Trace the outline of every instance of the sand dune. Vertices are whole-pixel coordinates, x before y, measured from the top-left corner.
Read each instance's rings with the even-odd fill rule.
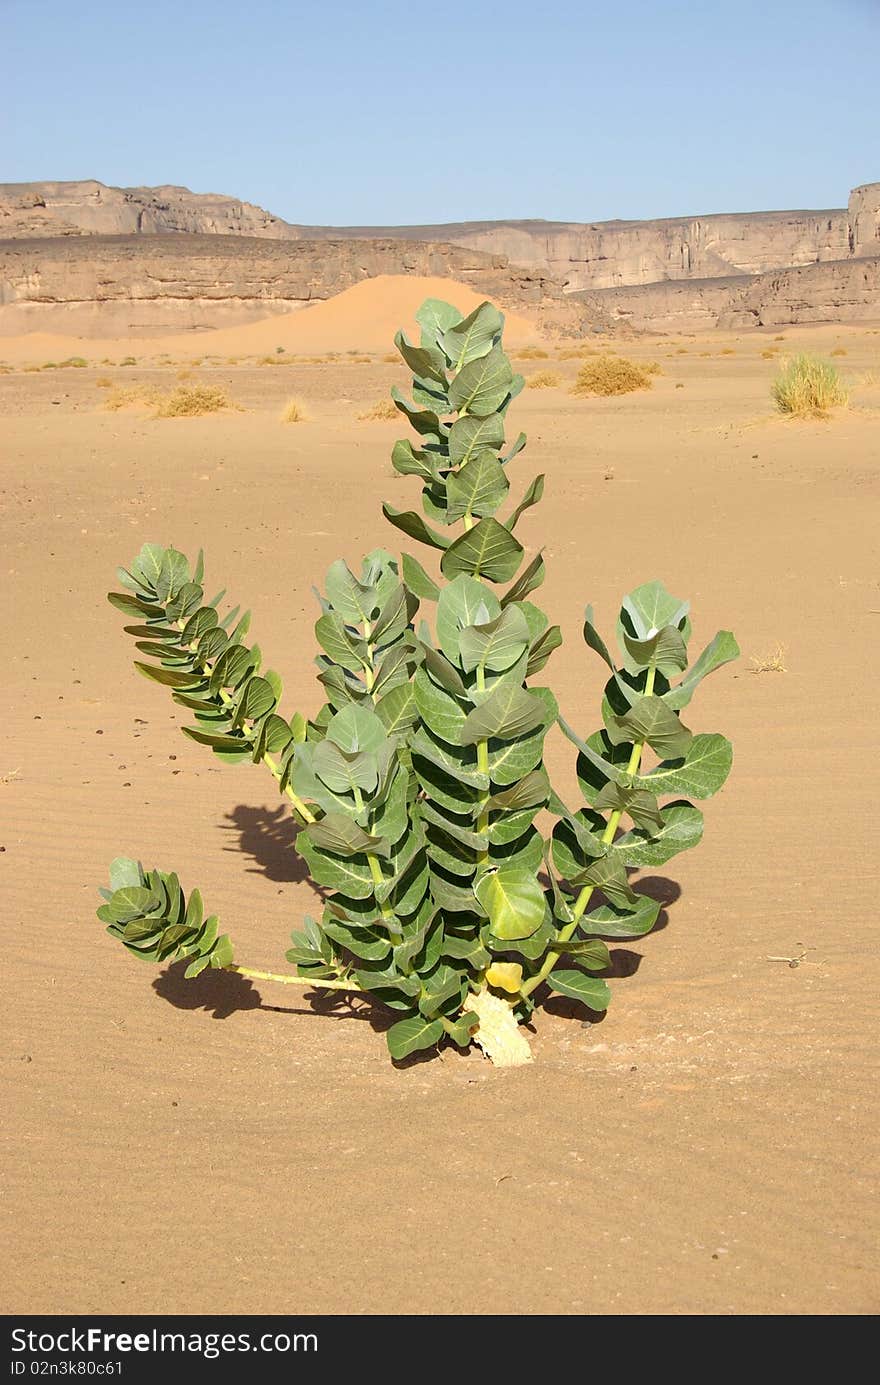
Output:
[[[414,316],[419,304],[431,296],[453,303],[466,315],[484,299],[468,286],[446,278],[405,275],[372,277],[331,298],[302,309],[249,324],[209,331],[177,333],[152,337],[126,337],[88,338],[45,333],[29,333],[3,340],[0,352],[5,360],[15,363],[61,360],[78,355],[90,360],[119,359],[131,354],[140,360],[161,355],[194,355],[249,356],[274,352],[279,345],[292,354],[310,354],[355,349],[386,352],[398,327],[417,332]],[[539,339],[537,326],[520,315],[507,314],[505,340],[509,347]]]

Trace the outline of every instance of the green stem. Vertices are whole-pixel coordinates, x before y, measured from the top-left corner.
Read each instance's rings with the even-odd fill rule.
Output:
[[[555,946],[550,948],[539,971],[521,986],[520,993],[525,998],[544,981],[564,954],[564,949]],[[591,900],[595,887],[588,885],[583,887],[573,908],[573,920],[561,929],[558,935],[558,942],[568,942],[572,937]],[[601,839],[604,846],[613,842],[623,811],[618,809],[612,812]],[[634,743],[626,772],[630,775],[638,773],[646,742]],[[656,671],[653,663],[649,668],[643,696],[652,696]]]
[[[488,789],[481,794],[480,809],[477,820],[477,833],[482,834],[488,832],[489,820],[489,810],[486,805],[492,790]],[[489,771],[488,748],[488,740],[480,740],[477,744],[477,767],[479,772],[488,775]],[[481,694],[485,692],[485,664],[478,664],[476,672],[476,691]],[[485,865],[489,859],[488,846],[478,854],[478,865]]]
[[[290,984],[308,986],[315,988],[342,990],[352,992],[359,992],[363,990],[357,983],[341,980],[305,977],[266,971],[230,964],[224,970],[254,979],[271,981],[283,984]]]

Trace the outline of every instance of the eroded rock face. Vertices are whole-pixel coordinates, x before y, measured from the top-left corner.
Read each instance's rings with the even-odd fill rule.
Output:
[[[868,257],[880,255],[880,183],[874,183],[855,188],[850,194],[848,210],[848,243],[849,253],[856,257]]]
[[[139,334],[203,326],[232,325],[291,310],[334,295],[364,279],[386,273],[449,277],[472,285],[488,297],[541,319],[544,313],[567,310],[561,286],[542,274],[508,265],[504,257],[444,244],[384,240],[278,241],[232,236],[170,234],[161,236],[63,237],[0,242],[0,335],[44,329],[84,335]]]
[[[462,246],[490,255],[503,255],[510,262],[560,281],[570,290],[617,287],[671,280],[749,275],[776,269],[880,253],[880,184],[867,184],[853,191],[848,209],[727,214],[645,221],[612,221],[587,224],[543,221],[472,222],[408,227],[312,227],[288,223],[257,206],[222,195],[192,193],[183,187],[112,188],[95,181],[0,185],[0,239],[42,236],[204,234],[279,240],[364,240],[438,242]]]
[[[699,331],[717,327],[731,329],[795,325],[801,323],[824,323],[880,321],[880,257],[862,257],[796,267],[746,278],[736,277],[659,283],[595,292],[589,295],[574,295],[596,301],[616,324],[664,332]]]

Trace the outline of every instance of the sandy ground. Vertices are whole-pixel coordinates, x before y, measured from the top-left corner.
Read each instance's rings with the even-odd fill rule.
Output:
[[[548,579],[538,597],[567,637],[548,670],[565,715],[586,733],[597,725],[602,666],[579,639],[583,605],[591,600],[608,631],[623,592],[655,575],[693,602],[698,647],[722,625],[736,630],[745,657],[706,682],[687,719],[695,730],[725,730],[737,747],[733,777],[706,809],[705,842],[654,877],[669,907],[651,937],[614,948],[613,1004],[602,1021],[559,999],[536,1016],[533,1067],[497,1072],[475,1053],[392,1067],[376,1016],[217,973],[191,983],[137,964],[95,921],[96,892],[115,853],[137,854],[200,886],[248,964],[282,968],[288,930],[313,907],[271,779],[261,768],[223,768],[177,731],[183,712],[134,672],[121,618],[103,600],[115,568],[149,538],[208,551],[208,580],[255,610],[254,635],[286,679],[286,708],[315,709],[312,584],[335,557],[395,543],[378,501],[417,503],[417,483],[394,478],[388,458],[398,425],[358,419],[403,373],[385,362],[201,367],[195,378],[221,386],[244,411],[172,421],[103,409],[99,377],[124,386],[175,382],[177,367],[11,372],[0,377],[6,721],[0,787],[5,974],[4,1039],[6,1313],[106,1313],[867,1314],[879,1308],[875,1189],[877,796],[872,779],[877,723],[870,666],[880,624],[877,512],[880,385],[858,384],[851,409],[829,423],[790,424],[772,416],[767,389],[776,367],[760,351],[839,346],[843,371],[857,382],[880,367],[880,333],[833,331],[627,344],[626,353],[661,361],[652,391],[607,401],[574,399],[566,389],[526,390],[511,418],[531,435],[516,475],[547,471],[547,499],[521,522],[529,546],[547,545]],[[568,745],[554,733],[548,759],[563,790],[574,784]],[[750,661],[783,645],[786,672],[753,673]],[[278,414],[291,395],[305,402],[310,421],[284,427]],[[556,368],[570,384],[578,364],[534,361],[526,369]]]

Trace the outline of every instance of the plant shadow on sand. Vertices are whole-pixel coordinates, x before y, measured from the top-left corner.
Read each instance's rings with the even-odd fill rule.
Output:
[[[237,833],[237,844],[228,846],[223,849],[249,857],[255,864],[247,867],[248,873],[264,874],[270,880],[285,883],[298,883],[310,880],[307,864],[296,852],[296,840],[300,828],[284,803],[273,809],[239,804],[228,814],[221,831]],[[326,892],[313,886],[323,899]]]

